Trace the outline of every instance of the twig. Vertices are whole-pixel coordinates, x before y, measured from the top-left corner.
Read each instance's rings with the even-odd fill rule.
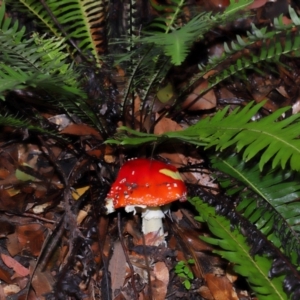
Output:
[[[121,228],[121,215],[119,211],[118,214],[118,233],[121,245],[123,249],[126,260],[131,272],[131,275],[132,287],[135,295],[135,299],[137,300],[139,299],[139,295],[136,288],[135,284],[134,275],[134,270],[132,264],[128,255],[126,247],[123,240]]]

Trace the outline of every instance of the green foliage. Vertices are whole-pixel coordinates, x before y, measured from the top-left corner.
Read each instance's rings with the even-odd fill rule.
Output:
[[[200,39],[215,26],[225,23],[234,18],[237,12],[244,8],[252,2],[252,0],[232,1],[228,8],[222,13],[213,15],[209,12],[201,13],[193,18],[186,24],[182,26],[182,21],[178,24],[182,14],[182,8],[186,3],[181,0],[173,0],[169,6],[152,4],[160,13],[160,17],[153,20],[149,26],[143,31],[140,36],[129,34],[124,38],[111,42],[111,44],[127,45],[128,52],[120,55],[113,55],[116,64],[120,64],[126,71],[126,75],[127,79],[124,90],[122,90],[123,100],[124,107],[133,101],[134,95],[138,94],[142,103],[142,110],[145,115],[145,102],[149,99],[149,95],[154,95],[160,90],[160,86],[172,65],[179,65],[184,61],[191,49],[194,42]]]
[[[136,131],[123,126],[114,138],[105,141],[112,144],[137,146],[143,143],[159,143],[174,139],[200,147],[209,154],[214,168],[227,174],[228,178],[218,177],[227,194],[239,200],[232,211],[236,212],[270,242],[270,247],[290,260],[289,266],[295,271],[300,258],[300,247],[299,230],[300,214],[297,201],[300,195],[299,176],[288,170],[300,171],[299,114],[285,118],[281,116],[290,108],[282,108],[266,117],[252,121],[264,103],[251,104],[231,112],[229,107],[219,111],[212,117],[203,119],[183,131],[169,132],[159,136]],[[28,88],[38,91],[46,91],[47,99],[69,114],[96,127],[100,132],[104,131],[93,104],[84,100],[86,96],[80,88],[80,80],[70,61],[75,57],[68,54],[76,49],[83,59],[96,61],[97,67],[101,65],[100,56],[103,37],[97,20],[105,20],[106,2],[101,0],[92,1],[68,0],[21,0],[16,1],[30,12],[56,37],[33,35],[29,38],[25,34],[25,28],[20,29],[18,24],[5,16],[5,5],[0,8],[0,95],[4,100],[9,92]],[[140,38],[134,32],[134,16],[130,15],[126,32],[128,51],[119,59],[113,57],[126,71],[127,81],[122,91],[124,114],[126,106],[138,93],[142,103],[143,117],[152,110],[146,107],[146,101],[158,92],[160,87],[172,65],[180,65],[186,58],[195,42],[199,41],[216,26],[223,25],[236,16],[236,12],[248,5],[252,0],[231,1],[230,6],[222,13],[214,15],[210,12],[200,13],[185,24],[181,19],[181,11],[185,3],[181,0],[173,0],[170,6],[154,6],[158,10],[164,11],[161,17],[154,20]],[[258,64],[280,63],[282,55],[299,56],[300,42],[299,33],[300,19],[291,7],[290,15],[294,24],[284,25],[282,17],[275,19],[273,29],[253,27],[245,36],[237,36],[235,41],[224,45],[225,53],[219,58],[210,58],[208,63],[200,66],[199,72],[186,84],[174,92],[182,96],[186,95],[193,84],[210,71],[214,71],[203,93],[228,78],[247,69],[256,69]],[[242,233],[245,229],[239,222],[234,228],[228,216],[221,216],[200,199],[192,199],[193,203],[200,214],[199,220],[206,222],[214,236],[202,238],[207,242],[220,247],[216,252],[233,263],[236,271],[246,277],[259,299],[288,299],[282,287],[285,276],[271,278],[267,275],[272,267],[272,257],[265,254],[251,256],[251,244]],[[0,124],[50,134],[47,130],[26,120],[7,115],[0,117]],[[182,277],[184,286],[189,289],[193,275],[188,262],[178,262],[174,272]],[[218,152],[235,149],[239,154],[228,156]],[[280,38],[285,35],[284,44]],[[133,12],[134,2],[130,3]],[[70,49],[66,41],[71,43]],[[258,42],[262,46],[257,49]]]
[[[284,24],[282,15],[279,17],[274,19],[273,24],[274,29],[271,30],[267,27],[257,28],[253,23],[251,32],[247,32],[247,37],[236,35],[236,41],[231,41],[230,44],[224,42],[224,52],[221,57],[210,57],[208,63],[199,65],[200,71],[189,83],[186,87],[186,89],[195,82],[201,78],[210,71],[214,70],[214,74],[209,77],[209,86],[202,92],[204,93],[229,77],[245,71],[247,69],[253,69],[260,72],[257,67],[258,64],[263,64],[258,68],[262,70],[264,65],[266,70],[270,69],[270,63],[281,64],[280,59],[283,55],[297,57],[300,55],[300,38],[298,32],[300,28],[300,19],[293,8],[289,6],[289,13],[293,23],[291,24]],[[237,52],[243,54],[235,60],[232,59]],[[262,44],[260,48],[254,46],[258,44]]]
[[[261,173],[258,166],[254,164],[245,163],[238,154],[227,155],[212,156],[211,160],[213,167],[230,176],[230,179],[217,176],[223,188],[225,188],[228,195],[239,195],[240,201],[236,210],[242,214],[245,218],[259,229],[278,249],[282,249],[283,253],[288,257],[295,267],[300,259],[300,211],[298,199],[300,198],[300,185],[299,174],[294,174],[290,171],[280,172],[276,170]]]
[[[171,132],[167,132],[160,136],[142,133],[131,130],[125,127],[119,129],[124,130],[135,136],[128,137],[121,134],[121,136],[116,136],[117,140],[108,140],[107,143],[126,145],[135,145],[147,142],[162,142],[168,139],[176,139],[199,146],[206,146],[206,149],[213,147],[218,151],[223,150],[234,145],[239,152],[244,148],[243,159],[247,161],[255,157],[259,159],[259,166],[261,170],[266,163],[272,160],[272,168],[279,166],[285,168],[288,161],[291,170],[300,170],[300,141],[298,138],[298,125],[299,115],[294,115],[280,121],[278,121],[282,114],[288,110],[288,107],[280,109],[266,117],[260,119],[256,121],[251,121],[251,119],[264,104],[263,102],[254,106],[252,102],[240,110],[238,108],[227,115],[229,107],[217,112],[213,117],[200,120],[194,125],[182,131]]]
[[[201,218],[195,218],[202,222],[206,222],[214,236],[212,237],[200,237],[204,241],[214,245],[218,246],[222,249],[213,251],[220,255],[234,264],[234,270],[247,278],[249,284],[255,292],[257,296],[260,300],[279,299],[289,299],[283,290],[282,281],[284,277],[278,277],[270,278],[268,274],[272,264],[272,259],[265,256],[257,255],[253,256],[250,254],[251,250],[246,240],[246,237],[241,234],[238,228],[232,229],[230,222],[226,217],[216,214],[215,209],[198,198],[192,198],[191,202],[197,210]]]
[[[53,37],[47,38],[34,33],[30,39],[25,35],[25,28],[18,29],[18,22],[13,23],[11,19],[5,17],[5,5],[3,4],[0,9],[0,97],[4,100],[9,91],[32,88],[33,90],[46,92],[47,95],[45,99],[54,104],[71,115],[75,115],[83,121],[93,125],[101,132],[104,131],[102,125],[91,106],[85,101],[86,95],[83,91],[80,86],[79,74],[73,68],[73,64],[68,62],[69,56],[68,52],[66,51],[67,45],[64,38],[57,38]],[[11,124],[11,120],[7,119],[7,125]],[[3,117],[2,123],[6,117]],[[41,132],[44,129],[40,128]]]
[[[57,134],[56,133],[42,128],[42,127],[37,125],[33,125],[29,122],[25,120],[20,119],[13,116],[8,115],[2,116],[4,115],[0,115],[0,126],[8,126],[26,130],[35,132],[40,133],[44,135],[54,136]]]
[[[123,89],[121,90],[123,98],[123,106],[126,106],[132,99],[134,95],[138,94],[140,98],[142,103],[145,104],[148,97],[153,90],[156,92],[157,87],[165,77],[167,73],[171,66],[169,61],[164,59],[160,50],[156,48],[150,47],[147,45],[141,45],[137,51],[132,51],[126,54],[121,56],[116,62],[116,64],[120,64],[126,71],[126,76],[127,80]]]
[[[25,34],[25,28],[18,29],[18,22],[13,23],[10,18],[5,17],[5,6],[3,3],[0,9],[0,95],[3,100],[5,93],[12,90],[21,89],[32,87],[59,93],[65,97],[74,96],[82,96],[83,92],[79,88],[76,82],[78,76],[72,69],[72,65],[66,63],[66,55],[64,51],[65,45],[62,39],[47,38],[40,38],[36,35],[29,39]]]
[[[176,265],[174,270],[177,275],[184,280],[183,281],[182,283],[188,291],[191,287],[191,280],[195,279],[192,271],[189,265],[193,265],[195,263],[193,259],[189,259],[187,262],[183,261],[179,261]]]
[[[96,61],[99,66],[101,64],[99,54],[101,51],[101,45],[103,41],[103,37],[99,25],[99,20],[105,19],[105,2],[101,0],[95,0],[91,1],[87,0],[50,0],[46,1],[32,0],[19,0],[19,2],[48,29],[53,34],[57,37],[64,36],[69,39],[74,39],[79,41],[78,46],[75,42],[71,43],[73,47],[85,55],[92,53],[92,59]]]
[[[154,44],[162,48],[165,55],[171,57],[171,62],[175,65],[179,65],[184,61],[188,54],[192,45],[197,39],[202,38],[204,34],[210,31],[214,27],[218,25],[223,24],[229,20],[238,11],[244,8],[252,2],[252,0],[241,0],[237,2],[233,0],[223,13],[214,15],[210,12],[201,13],[195,17],[182,27],[178,28],[175,23],[176,18],[178,14],[178,7],[182,7],[182,1],[175,1],[178,6],[174,10],[174,13],[169,16],[170,21],[163,18],[156,19],[151,25],[151,27],[157,27],[163,30],[165,32],[158,32],[156,31],[145,34],[147,35],[139,40],[144,44]]]

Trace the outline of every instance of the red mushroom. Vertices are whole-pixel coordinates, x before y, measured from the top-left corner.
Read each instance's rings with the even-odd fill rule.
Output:
[[[162,221],[164,214],[160,207],[168,204],[176,200],[185,201],[187,193],[185,185],[176,167],[156,160],[151,160],[142,158],[138,158],[127,161],[121,168],[116,180],[113,184],[110,191],[107,196],[106,203],[107,213],[110,213],[123,206],[127,212],[136,212],[136,208],[142,209],[142,216],[143,224],[142,229],[144,234],[151,232],[157,232],[160,236],[164,236]]]

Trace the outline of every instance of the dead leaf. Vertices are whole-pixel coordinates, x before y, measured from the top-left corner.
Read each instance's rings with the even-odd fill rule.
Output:
[[[0,260],[0,280],[5,282],[6,283],[12,283],[12,279],[11,278],[13,274],[13,270],[12,270],[5,265],[3,261],[2,263]],[[0,298],[1,300],[1,296]]]
[[[37,205],[32,208],[32,211],[36,214],[40,214],[44,212],[47,207],[51,206],[52,202],[47,202],[40,205]]]
[[[152,293],[153,299],[156,300],[165,300],[165,297],[167,292],[167,288],[164,282],[161,281],[157,279],[152,281],[151,280]]]
[[[125,280],[126,274],[126,259],[121,243],[118,241],[114,243],[114,251],[109,263],[109,269],[111,276],[111,283],[112,295],[114,295],[115,291],[122,288]]]
[[[126,222],[125,229],[125,231],[129,233],[133,238],[133,243],[136,245],[143,245],[143,240],[141,232],[139,231],[137,227],[137,223],[133,220],[128,220],[128,222]]]
[[[6,243],[7,249],[12,257],[18,254],[22,251],[22,247],[19,242],[18,239],[18,237],[15,231],[13,234],[11,234],[7,235],[7,239]]]
[[[0,300],[5,300],[6,297],[5,296],[4,290],[2,285],[0,285]]]
[[[48,121],[58,126],[58,130],[62,130],[68,126],[68,125],[72,123],[71,119],[65,114],[59,114],[61,115],[52,116],[48,118]]]
[[[145,256],[143,255],[138,254],[135,252],[133,252],[129,257],[133,267],[134,271],[134,273],[139,275],[140,277],[140,282],[144,283],[142,284],[148,283],[148,275],[147,264],[145,260]],[[151,268],[152,267],[153,263],[152,259],[148,258],[149,267]],[[127,275],[131,274],[129,267],[127,267]]]
[[[154,264],[153,273],[153,274],[156,278],[157,279],[161,281],[167,286],[169,283],[169,271],[165,263],[163,262],[158,262]]]
[[[158,232],[150,232],[144,235],[144,237],[145,245],[152,246],[158,246],[164,243],[165,239],[165,237],[169,234],[165,233],[162,235],[158,234],[160,233],[160,230],[156,231]]]
[[[254,2],[250,4],[247,8],[248,9],[254,9],[259,8],[265,5],[268,1],[269,0],[254,0]]]
[[[43,299],[42,296],[53,291],[54,280],[49,270],[45,270],[41,271],[40,267],[37,267],[35,271],[34,275],[32,279],[32,286],[38,299]],[[32,272],[35,266],[35,262],[32,261],[30,265],[30,269]]]
[[[226,276],[217,276],[213,274],[209,273],[205,275],[205,278],[207,285],[215,300],[239,300],[231,282],[230,282]]]
[[[174,95],[174,88],[173,86],[169,81],[165,86],[160,88],[156,95],[159,101],[163,103],[167,103]]]
[[[72,192],[72,196],[74,200],[78,200],[86,191],[90,189],[90,188],[89,184],[88,186],[86,186],[79,188],[73,190]]]
[[[18,277],[21,277],[29,275],[29,270],[22,265],[17,261],[11,257],[5,254],[1,253],[1,257],[3,261],[7,267],[11,268],[17,273]],[[15,275],[14,277],[16,277]]]
[[[77,221],[77,224],[80,225],[84,220],[87,216],[91,208],[91,205],[89,204],[85,206],[84,209],[79,210],[76,221]]]
[[[21,290],[19,286],[15,284],[9,284],[11,285],[7,285],[3,287],[3,289],[5,296],[8,296],[13,295],[17,293]]]
[[[214,91],[211,89],[198,99],[196,101],[196,99],[208,86],[208,82],[209,81],[205,80],[197,86],[185,100],[182,105],[184,109],[195,111],[193,110],[206,110],[214,108],[216,105],[216,97]]]
[[[2,236],[2,238],[7,236],[9,234],[14,232],[14,228],[16,228],[12,225],[13,224],[7,221],[1,221],[0,219],[0,239]]]
[[[25,250],[32,254],[34,256],[38,256],[42,247],[45,237],[45,231],[42,225],[35,223],[30,224],[22,225],[16,227],[16,232],[13,234],[7,236],[7,248],[10,254],[13,256]]]
[[[34,256],[38,256],[42,247],[45,238],[45,234],[44,227],[41,225],[36,223],[32,223],[32,224],[25,225],[17,227],[17,233],[19,241],[24,247],[28,251]]]
[[[185,229],[186,228],[181,228],[181,229],[183,232],[182,236],[183,236],[185,241],[188,246],[189,244],[191,248],[192,247],[193,250],[198,251],[211,251],[214,249],[210,245],[206,243],[199,238],[199,234],[197,231],[193,230]]]
[[[203,286],[200,287],[198,291],[201,296],[202,297],[206,300],[215,300],[213,296],[208,287],[203,285]]]
[[[208,1],[210,5],[210,7],[215,8],[221,9],[223,8],[227,8],[225,7],[229,6],[230,2],[229,0],[212,0]]]
[[[82,124],[71,124],[69,125],[60,132],[62,134],[67,134],[79,136],[92,136],[95,138],[102,140],[102,137],[99,132],[95,129],[86,124],[80,123]]]
[[[164,134],[165,132],[174,131],[179,131],[183,129],[178,123],[168,118],[163,117],[156,125],[154,129],[154,134]],[[160,114],[156,114],[157,119],[159,115]]]
[[[234,264],[229,264],[227,267],[226,272],[226,276],[229,280],[232,284],[233,283],[238,279],[238,275],[234,270]]]
[[[0,169],[0,179],[4,179],[8,177],[10,174],[10,173],[7,169],[1,168]]]

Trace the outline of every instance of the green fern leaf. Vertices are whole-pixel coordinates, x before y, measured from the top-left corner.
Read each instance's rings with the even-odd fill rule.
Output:
[[[6,115],[4,116],[0,114],[0,126],[7,126],[26,130],[39,133],[45,135],[56,137],[62,140],[63,139],[65,139],[59,135],[55,132],[47,130],[37,125],[33,125],[28,121],[20,119],[10,115]]]
[[[284,169],[288,160],[292,170],[300,170],[300,141],[298,138],[298,122],[300,115],[294,115],[281,121],[276,121],[280,116],[289,109],[288,107],[280,109],[266,117],[254,122],[249,122],[258,110],[264,104],[261,103],[254,106],[251,102],[241,110],[237,109],[225,117],[227,110],[218,111],[212,118],[207,118],[200,121],[196,124],[181,132],[175,134],[175,136],[180,135],[184,136],[186,140],[196,144],[198,140],[204,139],[205,141],[209,140],[207,148],[214,147],[218,150],[223,150],[232,145],[236,145],[238,151],[244,149],[243,158],[247,162],[261,151],[260,155],[259,164],[260,170],[272,158],[272,167],[274,168],[279,165]],[[167,136],[172,137],[173,133]]]
[[[220,181],[230,195],[239,193],[239,197],[242,199],[237,207],[237,211],[241,212],[251,223],[256,225],[261,232],[280,249],[284,249],[284,254],[296,265],[300,256],[300,215],[299,204],[296,200],[300,198],[300,191],[299,176],[288,172],[271,171],[266,173],[261,174],[257,165],[253,165],[247,164],[240,159],[240,156],[234,154],[230,156],[212,156],[211,160],[213,167],[225,173],[238,180],[238,189],[236,189],[236,184],[233,184],[231,178],[229,186],[224,186],[224,182]],[[254,198],[253,192],[257,195]],[[252,191],[250,194],[249,187]],[[246,191],[245,187],[249,188]]]
[[[180,28],[173,28],[169,25],[175,23],[176,13],[169,19],[164,20],[162,19],[153,22],[152,26],[162,28],[165,32],[162,33],[158,32],[147,33],[148,36],[140,39],[141,42],[145,44],[154,44],[161,47],[167,56],[171,57],[171,62],[175,65],[180,65],[186,58],[193,42],[200,38],[212,28],[217,25],[224,22],[229,19],[238,11],[244,8],[252,2],[252,0],[241,0],[237,2],[232,1],[223,14],[217,14],[213,16],[211,12],[202,13],[195,17],[185,25]]]
[[[272,264],[272,259],[264,256],[255,255],[253,258],[250,253],[250,248],[247,243],[245,235],[244,237],[236,227],[233,231],[229,220],[222,216],[216,214],[215,209],[209,206],[200,199],[198,198],[193,198],[191,202],[200,214],[200,218],[195,217],[202,222],[206,222],[210,230],[216,237],[199,237],[203,240],[208,243],[221,247],[224,250],[215,250],[214,252],[220,255],[234,264],[234,270],[238,273],[246,277],[250,285],[260,300],[279,299],[289,299],[283,290],[283,277],[269,278],[268,274]]]
[[[228,115],[227,114],[229,107],[217,112],[212,118],[205,118],[194,125],[182,131],[168,132],[160,136],[151,135],[137,132],[124,127],[121,129],[139,137],[137,142],[133,137],[125,138],[124,135],[117,141],[108,140],[107,143],[126,144],[138,144],[144,142],[162,142],[169,138],[176,139],[200,146],[206,146],[206,149],[214,147],[219,151],[235,145],[238,151],[244,149],[243,158],[246,162],[260,154],[259,165],[261,171],[265,164],[272,160],[272,168],[280,166],[284,169],[289,161],[290,169],[300,171],[300,143],[298,129],[299,114],[293,115],[281,121],[277,121],[280,116],[289,109],[288,107],[280,109],[266,117],[259,119],[261,120],[251,122],[251,119],[264,104],[263,102],[255,105],[251,102],[241,110],[236,109]]]
[[[226,43],[224,45],[225,53],[220,57],[210,57],[207,64],[200,64],[199,66],[200,72],[194,76],[182,90],[181,94],[185,93],[194,84],[199,80],[207,73],[212,70],[214,70],[214,74],[209,79],[209,86],[201,92],[204,93],[221,82],[236,74],[240,74],[247,69],[252,69],[260,73],[264,72],[255,66],[259,63],[266,65],[268,70],[270,70],[270,62],[274,62],[277,64],[281,64],[280,59],[282,55],[298,57],[300,54],[300,37],[291,27],[299,27],[300,19],[293,8],[289,7],[289,11],[294,24],[284,24],[282,15],[281,17],[274,19],[274,29],[272,30],[266,27],[258,29],[253,23],[251,26],[252,28],[251,32],[247,32],[247,37],[237,36],[236,41],[232,41],[230,45]],[[231,58],[238,52],[242,53],[244,49],[248,49],[247,56],[244,55],[235,61]],[[259,49],[255,48],[255,52],[251,50],[258,42],[263,46]],[[282,36],[285,36],[284,43],[282,41]]]
[[[78,46],[79,49],[86,54],[91,53],[97,64],[101,65],[99,54],[103,51],[101,46],[103,42],[103,37],[99,25],[100,21],[105,18],[105,3],[101,0],[96,0],[92,1],[88,0],[63,0],[55,1],[51,0],[45,1],[45,3],[51,12],[52,16],[56,18],[56,22],[51,17],[51,16],[39,0],[19,0],[23,5],[45,25],[46,25],[48,29],[58,37],[61,37],[64,33],[67,38],[77,39],[79,41]],[[60,23],[61,28],[56,27]]]
[[[64,39],[46,38],[41,38],[35,33],[31,39],[28,39],[24,36],[25,28],[18,29],[18,23],[13,23],[11,19],[5,17],[5,5],[2,4],[0,10],[0,95],[7,91],[17,89],[22,89],[28,87],[36,87],[57,93],[82,97],[84,94],[80,88],[77,80],[78,76],[72,69],[72,65],[65,62],[69,55],[64,51],[66,47]]]

